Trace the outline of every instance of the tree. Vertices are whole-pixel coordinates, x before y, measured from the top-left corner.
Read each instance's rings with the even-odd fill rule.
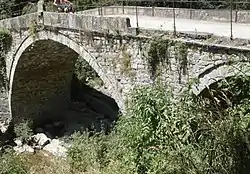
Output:
[[[12,15],[12,7],[14,6],[15,2],[15,0],[0,0],[0,10],[1,8],[0,13],[0,20],[6,18],[11,17]]]

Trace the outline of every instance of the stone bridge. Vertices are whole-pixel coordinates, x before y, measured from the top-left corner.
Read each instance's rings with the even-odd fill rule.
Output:
[[[70,88],[75,59],[79,56],[86,60],[89,64],[97,73],[103,81],[106,88],[106,92],[116,101],[121,110],[124,110],[127,95],[130,89],[137,85],[149,84],[155,81],[150,70],[148,51],[151,45],[152,36],[160,35],[171,43],[166,49],[168,54],[167,63],[162,63],[157,71],[157,78],[167,83],[174,88],[177,93],[183,88],[190,79],[198,79],[199,83],[193,86],[194,93],[198,94],[205,88],[211,84],[223,78],[233,76],[239,73],[243,73],[242,70],[248,67],[249,48],[235,47],[211,44],[199,38],[174,38],[168,35],[163,37],[165,33],[160,31],[146,30],[141,30],[139,35],[136,29],[131,27],[129,19],[124,17],[112,17],[92,16],[81,14],[64,14],[48,12],[30,14],[0,21],[0,28],[4,28],[10,31],[13,39],[11,47],[5,55],[7,84],[1,94],[0,127],[3,132],[10,121],[11,120],[17,121],[21,118],[36,117],[42,117],[50,112],[63,112],[68,106],[70,98]],[[181,46],[183,50],[177,49]]]

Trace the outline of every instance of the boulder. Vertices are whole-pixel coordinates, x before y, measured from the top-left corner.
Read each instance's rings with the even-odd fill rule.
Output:
[[[51,142],[51,139],[47,137],[44,133],[39,133],[33,136],[32,137],[33,144],[36,146],[43,148],[43,147]]]
[[[62,142],[57,139],[51,139],[53,140],[42,149],[51,153],[55,156],[62,157],[66,157],[66,155],[67,149],[64,147]]]
[[[17,155],[18,154],[25,152],[34,153],[34,149],[32,147],[25,144],[26,145],[21,146],[17,146],[13,147],[13,149],[16,153],[17,151]]]
[[[23,144],[21,140],[19,139],[15,139],[14,142],[18,147],[21,147]]]

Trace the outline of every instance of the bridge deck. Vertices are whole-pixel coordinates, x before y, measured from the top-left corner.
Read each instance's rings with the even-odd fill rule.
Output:
[[[193,32],[204,32],[213,33],[214,35],[221,36],[230,37],[230,23],[226,22],[206,21],[193,20],[185,19],[176,19],[176,30],[182,32],[192,31]],[[169,31],[173,30],[173,19],[171,18],[156,17],[146,16],[138,16],[138,19],[139,27],[147,29],[154,29],[169,30]],[[233,23],[233,37],[236,38],[246,39],[250,39],[250,24],[238,23]],[[132,27],[136,27],[136,16],[132,15],[107,15],[105,16],[112,17],[118,16],[121,17],[129,17],[130,19],[131,25]]]

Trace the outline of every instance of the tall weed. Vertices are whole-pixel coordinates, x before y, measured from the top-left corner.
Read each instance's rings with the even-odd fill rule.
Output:
[[[207,101],[202,98],[194,98],[188,94],[183,94],[179,99],[173,98],[171,90],[162,84],[158,84],[136,88],[131,95],[131,103],[126,116],[122,117],[118,121],[116,126],[110,135],[86,136],[77,139],[71,149],[69,156],[72,161],[72,166],[83,171],[99,171],[95,173],[111,174],[109,173],[122,174],[205,174],[244,174],[248,172],[250,165],[250,147],[249,140],[250,136],[248,132],[250,119],[248,112],[249,107],[248,103],[241,103],[234,107],[229,107],[222,110],[216,105],[211,105],[208,110]],[[213,99],[209,99],[211,104]]]

